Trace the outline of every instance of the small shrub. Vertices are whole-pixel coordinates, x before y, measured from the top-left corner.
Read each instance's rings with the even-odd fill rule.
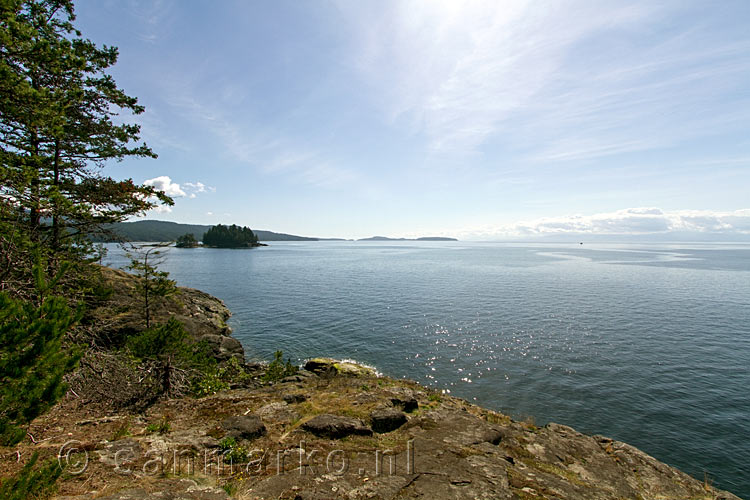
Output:
[[[292,364],[288,358],[285,364],[283,358],[283,352],[279,350],[275,352],[273,361],[268,366],[262,378],[263,382],[276,382],[288,376],[295,375],[298,371],[298,367]]]
[[[109,441],[116,441],[121,439],[130,435],[130,423],[126,421],[117,427],[113,433]]]
[[[221,451],[225,451],[229,450],[237,445],[236,439],[232,437],[224,437],[219,443],[219,447]]]
[[[229,463],[236,464],[245,463],[249,460],[249,455],[247,451],[244,447],[240,446],[236,446],[224,454],[224,459],[225,463]]]
[[[246,371],[245,367],[238,357],[233,357],[221,367],[221,376],[222,380],[240,383],[244,383],[252,380],[252,375]]]
[[[438,403],[442,402],[442,400],[441,396],[437,393],[433,393],[428,396],[429,401],[438,402]]]
[[[182,396],[188,391],[200,396],[212,394],[229,386],[221,383],[221,375],[218,371],[216,359],[212,356],[209,346],[205,341],[194,342],[187,333],[181,323],[171,317],[166,323],[152,327],[129,337],[126,343],[129,352],[135,359],[155,364],[154,377],[161,386],[161,394]]]
[[[225,463],[242,463],[247,462],[249,455],[246,449],[238,444],[235,438],[231,437],[226,437],[219,442],[219,447],[223,454]]]
[[[225,483],[222,487],[223,490],[231,497],[233,497],[237,492],[237,484],[232,481]]]
[[[223,380],[221,375],[220,370],[213,370],[194,380],[192,390],[193,394],[198,397],[203,397],[215,394],[220,391],[225,390],[229,388],[229,384]]]
[[[149,424],[146,428],[146,432],[151,433],[157,433],[163,435],[169,433],[171,429],[171,425],[165,416],[160,421],[153,423]]]

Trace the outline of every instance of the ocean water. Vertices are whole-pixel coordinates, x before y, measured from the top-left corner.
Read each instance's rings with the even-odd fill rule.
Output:
[[[605,435],[629,443],[702,480],[706,475],[718,486],[750,499],[750,245],[736,244],[615,245],[466,243],[462,242],[273,242],[271,246],[249,250],[200,249],[170,249],[163,267],[181,286],[196,287],[223,299],[234,314],[230,323],[250,358],[270,359],[277,348],[296,361],[320,355],[356,359],[392,377],[406,377],[518,418],[534,417],[537,425],[552,421],[569,425],[582,432]],[[104,263],[122,267],[125,258],[114,246]]]

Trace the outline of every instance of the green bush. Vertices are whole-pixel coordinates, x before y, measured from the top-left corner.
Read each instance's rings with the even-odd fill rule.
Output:
[[[126,342],[126,346],[131,355],[138,360],[146,361],[155,365],[155,375],[159,378],[162,393],[169,395],[174,393],[180,394],[195,386],[197,380],[203,379],[216,371],[216,360],[211,356],[206,342],[194,342],[189,336],[181,323],[174,318],[170,318],[166,323],[152,327],[129,337]],[[185,376],[178,379],[175,375],[179,372]]]
[[[203,374],[195,379],[193,383],[192,390],[193,394],[198,397],[208,396],[229,388],[229,383],[224,380],[223,381],[221,369],[217,369]]]
[[[288,376],[295,375],[298,371],[298,367],[292,364],[288,358],[285,364],[283,358],[283,352],[279,350],[274,353],[274,359],[268,366],[262,378],[263,382],[276,382]]]
[[[232,437],[224,437],[219,443],[219,447],[223,454],[224,460],[227,463],[244,463],[248,461],[249,455],[248,451],[237,443],[236,439]]]
[[[156,376],[161,378],[162,393],[176,392],[184,394],[187,390],[197,397],[208,396],[229,388],[231,383],[236,382],[243,383],[249,381],[252,377],[246,370],[240,359],[234,357],[220,366],[212,355],[210,347],[205,341],[195,342],[187,333],[181,323],[172,318],[167,323],[150,328],[129,337],[125,343],[129,352],[136,360],[149,361],[156,365]],[[176,370],[184,374],[187,379],[182,379],[180,388],[176,388],[171,376]],[[296,367],[286,367],[282,367],[282,373],[296,373]]]
[[[81,354],[62,348],[63,335],[80,319],[81,311],[72,311],[64,299],[57,297],[47,297],[38,308],[29,302],[12,298],[4,293],[0,294],[0,444],[10,446],[20,441],[26,434],[24,426],[54,405],[67,389],[62,377],[74,368]]]
[[[146,432],[151,433],[157,433],[161,435],[169,433],[171,429],[171,425],[166,418],[162,418],[160,421],[147,425]]]

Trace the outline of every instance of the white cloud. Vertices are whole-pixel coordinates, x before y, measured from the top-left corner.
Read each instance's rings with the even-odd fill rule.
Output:
[[[144,185],[151,186],[160,191],[163,191],[167,195],[171,197],[185,197],[186,195],[185,191],[180,186],[178,183],[173,183],[169,176],[160,176],[155,178],[144,181]]]
[[[750,235],[750,209],[731,211],[688,210],[666,211],[651,207],[640,207],[590,215],[573,215],[541,218],[510,224],[472,228],[460,232],[464,238],[478,237],[483,239],[496,238],[517,238],[562,235],[647,235],[675,233],[710,233]]]
[[[201,182],[197,182],[193,183],[191,182],[187,182],[182,184],[184,188],[196,193],[213,192],[217,191],[215,187],[207,186]]]
[[[197,181],[198,182],[186,182],[181,184],[181,188],[187,193],[187,197],[191,199],[195,199],[199,193],[204,193],[209,192],[213,193],[216,192],[216,188],[211,186],[206,185],[201,182]]]
[[[167,213],[171,213],[173,209],[169,206],[165,205],[159,205],[149,211],[152,213],[159,214]]]

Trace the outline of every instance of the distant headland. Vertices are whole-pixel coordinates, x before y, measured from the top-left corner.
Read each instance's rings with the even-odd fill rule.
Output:
[[[356,241],[459,241],[455,238],[445,237],[430,237],[408,238],[393,238],[381,236],[374,236],[372,237],[359,239]]]

